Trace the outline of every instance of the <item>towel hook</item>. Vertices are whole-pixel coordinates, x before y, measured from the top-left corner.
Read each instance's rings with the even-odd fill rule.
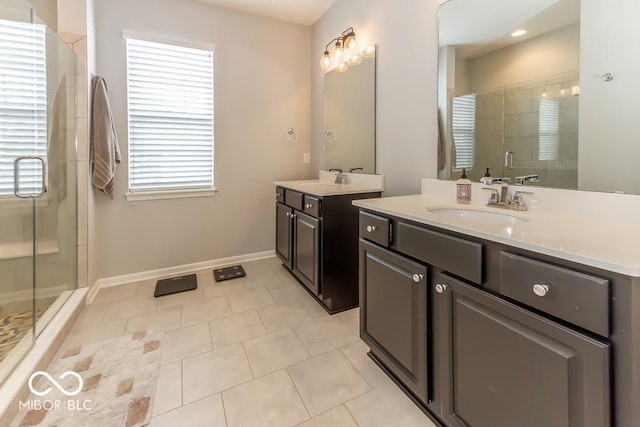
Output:
[[[290,143],[296,143],[298,140],[298,135],[294,128],[290,128],[286,131],[285,136],[285,140]]]

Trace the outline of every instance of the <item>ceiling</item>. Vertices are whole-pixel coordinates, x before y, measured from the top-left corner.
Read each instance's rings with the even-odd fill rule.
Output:
[[[580,14],[580,0],[456,0],[447,3],[439,8],[439,46],[457,46],[456,53],[466,57],[474,57],[517,43],[521,42],[578,22]],[[510,36],[511,32],[519,28],[526,28],[527,34],[523,37],[514,38]]]
[[[289,22],[308,26],[312,25],[334,4],[336,0],[196,0],[202,3],[210,4],[251,13]]]

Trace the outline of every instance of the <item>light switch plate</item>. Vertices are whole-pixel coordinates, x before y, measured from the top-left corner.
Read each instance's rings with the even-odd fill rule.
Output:
[[[310,153],[304,153],[303,156],[303,163],[306,164],[310,164]]]

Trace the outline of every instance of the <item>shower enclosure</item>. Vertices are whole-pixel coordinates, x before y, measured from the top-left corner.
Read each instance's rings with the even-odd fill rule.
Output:
[[[55,314],[76,287],[77,265],[76,137],[75,54],[35,13],[32,7],[23,0],[0,0],[0,383],[4,380],[27,352]]]

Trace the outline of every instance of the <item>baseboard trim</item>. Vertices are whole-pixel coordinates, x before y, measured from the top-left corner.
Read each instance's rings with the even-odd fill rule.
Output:
[[[178,275],[202,269],[215,268],[231,264],[252,261],[274,257],[275,250],[267,251],[230,257],[194,263],[140,272],[100,279],[99,279],[91,286],[87,295],[87,305],[92,302],[100,289],[109,287],[122,285],[138,281],[155,279],[173,275]]]

